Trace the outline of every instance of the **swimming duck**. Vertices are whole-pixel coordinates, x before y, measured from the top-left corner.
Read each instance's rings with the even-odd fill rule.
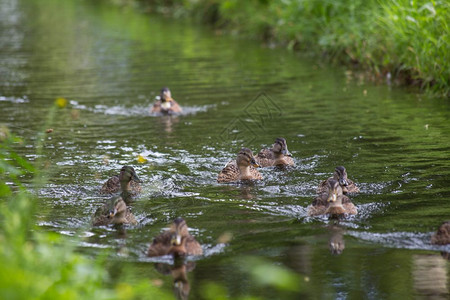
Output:
[[[431,237],[431,243],[434,244],[439,245],[443,245],[450,244],[450,221],[445,221],[447,222],[442,223],[435,234]]]
[[[327,192],[328,186],[328,181],[333,180],[334,180],[338,181],[342,188],[343,194],[352,193],[357,193],[360,191],[353,181],[347,178],[347,174],[346,170],[344,166],[338,166],[335,170],[333,177],[331,177],[324,181],[320,183],[317,189],[317,193],[320,194],[326,192]]]
[[[161,90],[159,98],[153,105],[152,110],[151,108],[151,113],[176,114],[182,113],[182,109],[178,104],[171,96],[171,91],[166,87],[165,87]]]
[[[312,216],[323,215],[329,215],[332,217],[336,217],[344,215],[349,214],[353,215],[357,213],[357,209],[348,197],[343,194],[342,188],[339,182],[333,179],[327,181],[327,192],[325,192],[316,197],[312,204],[308,209],[308,215]]]
[[[141,192],[142,189],[140,184],[142,181],[138,177],[133,167],[129,166],[123,166],[120,171],[119,175],[115,175],[106,181],[101,188],[100,193],[105,194],[111,194],[116,193],[120,190],[122,190],[123,197],[127,198],[130,196],[134,196]]]
[[[97,226],[113,224],[137,224],[134,216],[127,207],[125,202],[121,196],[117,196],[110,199],[105,203],[103,207],[98,208],[95,214],[92,222],[94,226]]]
[[[148,255],[150,257],[167,255],[167,254],[176,256],[193,255],[202,255],[203,252],[200,244],[197,242],[193,236],[189,234],[187,224],[183,218],[177,218],[171,225],[169,229],[154,239],[148,250]]]
[[[233,182],[241,180],[258,180],[263,179],[261,175],[255,168],[259,167],[259,165],[256,161],[251,150],[247,148],[242,148],[238,154],[236,159],[229,162],[222,170],[218,175],[217,182],[221,183],[228,182]]]
[[[270,149],[264,149],[259,152],[255,159],[261,167],[280,166],[292,166],[295,164],[287,147],[286,140],[283,138],[277,138],[274,143]]]

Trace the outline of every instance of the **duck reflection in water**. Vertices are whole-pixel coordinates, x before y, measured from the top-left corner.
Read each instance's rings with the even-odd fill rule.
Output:
[[[450,295],[448,287],[447,262],[437,255],[421,254],[412,256],[413,267],[412,271],[414,288],[418,297],[425,299],[449,299]]]
[[[183,257],[176,257],[173,265],[162,263],[155,263],[155,269],[162,274],[167,275],[171,275],[173,279],[173,287],[174,293],[177,299],[183,300],[188,299],[190,291],[190,284],[188,278],[187,273],[195,269],[196,264],[192,261],[186,262]]]
[[[179,121],[180,121],[178,116],[170,115],[164,115],[159,118],[160,123],[164,126],[164,131],[167,133],[172,133],[174,129],[175,128],[173,128],[175,124],[179,123]]]
[[[224,185],[220,187],[220,191],[224,193],[232,194],[235,198],[247,200],[254,199],[256,197],[254,192],[255,186],[255,182],[250,181],[248,182],[243,183],[245,184],[233,185]]]
[[[250,183],[248,184],[242,185],[239,187],[240,191],[240,196],[241,198],[247,200],[252,199],[256,198],[255,197],[254,193],[253,195],[254,183]]]
[[[343,233],[344,235],[345,230],[341,227],[337,225],[332,225],[328,227],[330,234],[329,243],[329,247],[331,254],[336,255],[341,255],[345,248],[345,243]]]

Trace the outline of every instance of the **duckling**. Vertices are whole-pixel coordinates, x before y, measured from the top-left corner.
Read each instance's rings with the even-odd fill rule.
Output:
[[[122,167],[119,175],[115,175],[106,181],[101,188],[100,193],[105,194],[111,194],[116,193],[121,189],[123,194],[124,194],[125,200],[130,196],[134,196],[141,192],[142,190],[140,183],[142,182],[138,177],[133,167],[129,166]]]
[[[113,224],[137,224],[134,215],[130,212],[121,196],[117,196],[110,199],[105,203],[103,207],[98,208],[95,214],[92,222],[94,226],[97,226]]]
[[[238,154],[236,160],[232,160],[226,165],[218,175],[217,182],[221,183],[228,182],[234,182],[242,180],[261,180],[262,176],[255,168],[259,167],[259,165],[256,161],[251,150],[247,148],[242,148]]]
[[[261,167],[280,166],[292,166],[295,164],[287,147],[286,140],[283,138],[277,138],[274,143],[270,149],[262,149],[255,158],[257,162]]]
[[[201,246],[195,239],[192,235],[189,234],[187,225],[184,219],[180,218],[176,218],[171,225],[169,229],[154,239],[148,250],[148,255],[150,257],[167,255],[167,254],[176,256],[193,255],[202,255],[203,253]]]
[[[344,166],[338,166],[335,170],[333,177],[331,177],[324,181],[320,183],[317,189],[317,193],[320,194],[326,192],[327,192],[328,186],[328,181],[333,180],[339,181],[339,185],[340,184],[342,188],[343,194],[352,193],[357,193],[360,191],[353,181],[347,178],[347,174],[346,170]]]
[[[159,98],[153,105],[152,110],[151,108],[151,113],[176,114],[182,113],[182,109],[178,104],[171,96],[171,92],[168,87],[165,87],[161,90]]]
[[[446,221],[441,224],[437,231],[431,238],[431,243],[437,245],[443,245],[450,244],[450,221]]]
[[[348,197],[343,194],[342,188],[339,182],[333,179],[327,181],[327,192],[325,192],[316,197],[312,204],[308,209],[308,216],[326,215],[330,215],[332,217],[336,217],[347,214],[353,215],[357,213],[357,209]]]

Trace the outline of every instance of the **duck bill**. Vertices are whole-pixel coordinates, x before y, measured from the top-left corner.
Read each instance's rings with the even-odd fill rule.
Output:
[[[331,203],[333,203],[337,201],[337,194],[334,192],[332,192],[328,197],[327,201]]]
[[[285,156],[292,157],[291,153],[286,149],[283,149],[281,152],[281,154]]]
[[[251,165],[252,166],[256,168],[260,167],[260,166],[253,158],[250,163]]]
[[[142,179],[141,181],[138,176],[136,175],[138,174],[133,174],[133,180],[137,182],[142,183]]]
[[[339,184],[342,186],[347,186],[348,185],[348,181],[344,178],[340,178],[339,180]]]
[[[117,210],[115,207],[113,211],[112,209],[109,213],[109,217],[111,218],[115,216],[117,212]]]
[[[163,95],[163,98],[162,96],[161,100],[163,103],[165,102],[168,102],[173,101],[173,97],[172,99],[171,95]]]
[[[181,235],[177,233],[172,237],[171,244],[177,246],[181,245]]]

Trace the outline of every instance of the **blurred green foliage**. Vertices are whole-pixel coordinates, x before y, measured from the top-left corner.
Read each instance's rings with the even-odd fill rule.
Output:
[[[255,294],[264,295],[263,299],[271,299],[275,295],[278,299],[291,298],[299,295],[299,292],[304,292],[311,288],[308,284],[309,278],[305,276],[301,276],[293,271],[281,265],[274,264],[263,258],[252,256],[237,257],[233,263],[237,269],[241,269],[242,272],[248,276],[248,279],[255,283],[259,290],[248,294]],[[202,287],[203,295],[205,299],[211,300],[236,298],[237,299],[262,299],[258,296],[248,296],[232,297],[226,289],[220,284],[213,282],[206,282]],[[271,289],[270,293],[265,289]],[[271,294],[274,290],[276,294]]]
[[[155,11],[176,16],[191,16],[205,22],[213,24],[219,28],[248,37],[263,39],[272,43],[281,43],[290,48],[319,54],[337,61],[358,66],[370,72],[371,77],[382,79],[388,73],[403,83],[417,85],[446,97],[450,96],[450,52],[448,48],[450,41],[449,21],[450,17],[450,1],[408,0],[251,0],[247,1],[231,0],[175,0],[169,1],[139,0]]]
[[[125,283],[109,284],[109,277],[103,266],[104,262],[99,260],[95,261],[75,252],[75,241],[55,233],[41,231],[35,226],[36,221],[34,217],[35,211],[39,205],[39,199],[29,193],[19,180],[23,176],[35,174],[35,169],[31,164],[11,150],[14,143],[21,142],[21,139],[12,136],[6,127],[1,127],[0,154],[0,197],[1,201],[0,206],[0,263],[2,267],[0,274],[0,299],[129,299],[146,298],[173,299],[148,281],[144,281],[131,284]]]

